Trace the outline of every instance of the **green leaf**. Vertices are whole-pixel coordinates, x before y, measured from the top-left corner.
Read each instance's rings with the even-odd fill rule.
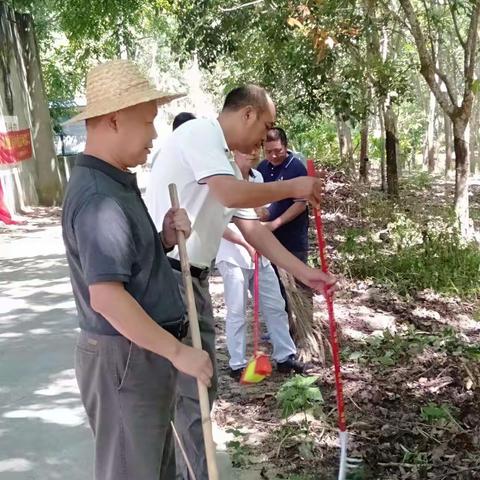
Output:
[[[480,81],[479,79],[475,79],[472,83],[472,87],[471,88],[473,93],[476,95],[480,92]]]

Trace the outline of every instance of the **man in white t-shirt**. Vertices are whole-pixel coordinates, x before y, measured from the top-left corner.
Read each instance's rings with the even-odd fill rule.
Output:
[[[254,268],[253,258],[256,250],[248,244],[235,224],[230,223],[223,236],[216,258],[216,265],[222,276],[224,284],[224,295],[227,313],[226,318],[226,341],[229,354],[230,376],[236,380],[240,379],[242,371],[247,364],[246,349],[246,313],[248,290],[253,298]],[[259,277],[259,305],[262,318],[266,325],[273,349],[272,358],[276,361],[278,370],[285,373],[304,373],[306,366],[295,358],[297,351],[289,330],[289,321],[281,291],[278,278],[270,262],[266,257],[260,256],[258,261]],[[263,178],[260,172],[253,168],[258,162],[258,152],[246,155],[235,151],[234,158],[245,180],[258,183],[263,183]]]
[[[272,100],[263,88],[253,85],[247,85],[233,90],[227,95],[224,106],[217,120],[209,119],[196,119],[183,124],[171,134],[155,160],[146,194],[146,202],[150,213],[159,230],[166,212],[170,207],[167,184],[176,183],[181,206],[186,210],[192,225],[192,232],[187,241],[187,249],[190,263],[203,347],[210,355],[215,365],[215,329],[208,283],[209,268],[216,255],[224,230],[234,215],[236,224],[249,243],[273,262],[316,290],[322,291],[325,286],[332,288],[335,283],[335,278],[316,269],[308,267],[282,247],[268,229],[259,223],[249,207],[256,207],[285,198],[304,198],[318,206],[321,193],[321,181],[310,177],[303,177],[287,181],[258,184],[244,181],[230,154],[234,150],[249,153],[255,148],[260,148],[268,129],[274,125],[276,112]],[[196,380],[186,375],[179,375],[177,390],[176,423],[184,449],[198,480],[208,479]],[[189,475],[181,453],[177,452],[177,478],[189,479]],[[172,267],[176,270],[178,283],[182,286],[178,250],[174,249],[169,255]],[[215,374],[209,392],[212,405],[216,395],[217,379]]]

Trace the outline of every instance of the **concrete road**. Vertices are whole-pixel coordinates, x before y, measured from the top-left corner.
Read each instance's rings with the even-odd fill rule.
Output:
[[[73,370],[73,352],[77,329],[75,306],[72,296],[58,219],[46,218],[32,222],[26,227],[0,229],[0,479],[5,480],[88,480],[92,478],[93,454],[92,438],[80,400]],[[228,456],[220,443],[219,448],[220,479],[238,478],[231,468]],[[216,428],[217,438],[222,438],[222,431]]]

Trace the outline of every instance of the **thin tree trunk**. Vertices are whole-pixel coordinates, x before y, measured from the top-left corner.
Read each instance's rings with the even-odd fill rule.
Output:
[[[469,186],[469,146],[465,139],[468,137],[468,126],[462,118],[456,118],[453,123],[454,144],[456,169],[455,196],[455,211],[459,222],[459,226],[462,236],[466,239],[469,235],[469,198],[468,194]]]
[[[369,125],[369,121],[368,116],[362,120],[361,136],[360,153],[360,170],[359,168],[360,181],[364,183],[368,183],[369,164],[368,153],[368,145]]]
[[[453,150],[452,139],[452,123],[450,117],[444,112],[444,120],[445,142],[445,177],[447,177],[449,172],[452,167],[452,154]]]
[[[347,173],[351,173],[354,171],[354,167],[353,148],[352,143],[351,130],[349,124],[341,116],[337,116],[337,131],[339,143],[341,162],[343,167],[346,169]]]
[[[398,197],[399,190],[398,187],[398,174],[397,151],[397,136],[395,115],[391,106],[389,106],[385,109],[384,118],[385,122],[386,142],[385,146],[386,154],[387,194],[393,197]]]
[[[436,153],[435,130],[436,107],[437,103],[436,98],[433,92],[430,92],[429,101],[428,124],[427,128],[426,137],[424,157],[424,162],[428,167],[429,173],[433,173],[435,169],[436,159]]]
[[[383,103],[384,102],[380,101],[378,107],[378,112],[380,128],[381,135],[380,139],[381,143],[380,148],[380,163],[381,185],[381,191],[386,192],[387,190],[385,153],[386,147],[385,131],[384,116]]]
[[[475,123],[469,129],[469,147],[470,155],[469,170],[471,175],[474,176],[477,168],[477,146],[475,130],[474,131]],[[471,122],[475,119],[472,117]]]
[[[469,126],[469,141],[470,163],[470,172],[473,176],[478,168],[478,142],[477,140],[478,136],[479,118],[480,110],[475,101],[473,108],[472,115],[470,119]]]

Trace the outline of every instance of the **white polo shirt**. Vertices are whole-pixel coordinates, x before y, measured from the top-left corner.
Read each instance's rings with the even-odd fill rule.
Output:
[[[162,149],[153,153],[153,165],[146,191],[146,204],[158,231],[162,229],[163,220],[166,213],[171,206],[168,189],[170,183],[176,183],[181,208],[186,210],[192,225],[192,232],[186,243],[190,263],[200,267],[209,267],[216,255],[221,238],[226,227],[234,215],[243,218],[257,218],[253,209],[230,209],[222,205],[211,193],[205,179],[212,176],[221,175],[235,176],[240,179],[241,174],[230,153],[220,124],[214,119],[196,119],[186,122],[176,129],[167,140]],[[178,249],[176,248],[168,255],[178,259]]]
[[[254,264],[247,250],[242,246],[222,238],[216,258],[216,264],[224,261],[242,268],[249,269],[254,269]],[[249,176],[249,181],[255,183],[263,183],[263,178],[260,172],[252,168],[251,172],[253,176]],[[242,236],[241,232],[235,224],[231,223],[227,227],[239,235]],[[267,266],[271,262],[266,258],[261,255],[260,260],[263,266]]]

